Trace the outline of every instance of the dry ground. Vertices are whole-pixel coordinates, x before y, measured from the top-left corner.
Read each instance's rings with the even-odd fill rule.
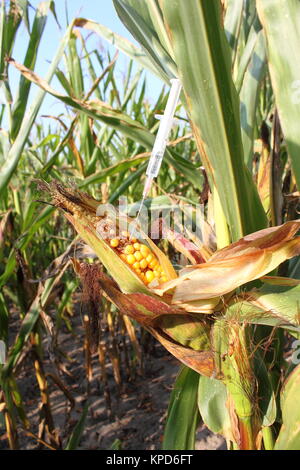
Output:
[[[180,363],[153,340],[151,351],[145,357],[145,369],[143,375],[138,375],[131,381],[124,381],[118,392],[113,376],[111,365],[108,363],[106,367],[111,401],[111,413],[108,412],[103,384],[100,380],[100,366],[96,355],[92,357],[93,377],[88,385],[84,364],[83,340],[84,334],[79,313],[73,319],[73,333],[69,332],[64,325],[59,336],[60,349],[68,356],[63,361],[69,374],[60,373],[60,378],[75,400],[75,406],[70,407],[70,402],[60,388],[49,378],[49,392],[55,427],[61,437],[62,447],[66,445],[67,439],[79,419],[87,396],[90,404],[83,434],[78,449],[105,449],[118,448],[126,450],[139,449],[152,450],[161,449],[162,438],[169,397]],[[40,397],[32,363],[32,358],[29,352],[18,377],[18,381],[30,423],[32,432],[37,435],[38,431]],[[197,449],[226,449],[223,438],[212,433],[202,424],[197,435]],[[20,430],[20,448],[25,449],[33,449],[46,448]],[[58,372],[53,364],[53,358],[47,353],[48,347],[45,341],[45,372]],[[7,448],[6,436],[3,432],[0,441],[0,448]],[[16,317],[10,329],[17,331],[19,322]]]

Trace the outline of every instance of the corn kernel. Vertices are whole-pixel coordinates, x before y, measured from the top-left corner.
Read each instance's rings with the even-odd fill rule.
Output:
[[[132,245],[127,245],[124,250],[124,253],[128,255],[131,254],[135,253],[134,252],[134,249]]]
[[[164,282],[163,283],[168,281],[168,278],[164,275],[165,276],[161,276],[160,281],[160,282]]]
[[[149,248],[145,245],[141,244],[140,249],[141,253],[146,257],[149,253],[150,252]]]
[[[150,283],[154,278],[154,276],[153,271],[149,270],[147,272],[146,270],[145,277],[147,281],[148,282]]]
[[[141,247],[140,243],[137,242],[133,244],[134,249],[137,251],[139,251]]]
[[[127,261],[127,256],[125,254],[121,254],[120,256],[122,260]]]
[[[143,270],[144,269],[148,266],[148,261],[147,263],[146,259],[142,259],[140,262],[140,266]]]
[[[136,243],[137,241],[138,240],[134,237],[130,237],[130,241],[133,243]]]
[[[136,271],[136,269],[140,269],[140,264],[137,260],[133,265],[133,267]]]
[[[146,258],[147,262],[150,263],[153,259],[153,257],[154,259],[153,254],[150,253]]]
[[[119,239],[115,238],[113,239],[111,239],[110,244],[111,247],[117,247],[119,244]]]
[[[135,257],[137,261],[141,261],[143,258],[143,256],[140,251],[136,251],[134,254]]]
[[[152,261],[148,263],[148,266],[153,269],[154,268],[157,266],[157,261],[156,260],[152,260]]]
[[[156,278],[160,276],[160,275],[159,271],[155,270],[153,272],[155,278],[156,276]]]
[[[135,257],[131,254],[128,254],[126,258],[126,260],[128,264],[133,265],[136,261]]]

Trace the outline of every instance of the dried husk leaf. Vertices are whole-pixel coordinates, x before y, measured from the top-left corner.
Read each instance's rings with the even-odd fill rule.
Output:
[[[201,253],[201,249],[192,242],[186,238],[180,233],[167,227],[167,226],[162,220],[162,225],[163,233],[164,237],[169,241],[176,250],[184,255],[192,264],[196,264],[205,263],[207,260],[207,251],[203,250],[203,253]]]
[[[160,300],[141,293],[135,294],[124,294],[119,291],[116,284],[105,275],[101,273],[98,280],[101,287],[111,302],[119,308],[120,312],[131,317],[143,325],[169,352],[186,365],[202,375],[210,376],[214,374],[214,355],[211,351],[209,332],[210,334],[210,325],[195,316],[187,315],[181,310]]]
[[[220,250],[213,254],[209,261],[213,262],[220,259],[230,258],[244,254],[252,253],[257,249],[263,250],[264,249],[276,249],[276,246],[292,239],[300,229],[300,220],[293,220],[279,226],[267,228],[253,233],[246,236],[234,243]]]
[[[173,314],[183,315],[185,312],[177,307],[171,305],[164,299],[142,293],[125,294],[120,291],[116,283],[103,273],[99,273],[98,280],[101,288],[106,294],[110,301],[116,305],[122,313],[127,315],[140,323],[144,326],[153,325],[155,320],[162,315],[175,315]]]
[[[148,328],[151,333],[170,353],[180,361],[186,365],[200,374],[210,377],[215,374],[215,368],[214,355],[212,351],[197,351],[183,346],[173,341],[162,332],[157,329],[152,328]]]
[[[178,279],[167,283],[160,289],[155,290],[158,294],[162,294],[175,287],[172,303],[177,304],[185,304],[186,309],[187,303],[222,296],[232,291],[243,284],[259,278],[270,272],[284,261],[300,253],[300,237],[292,238],[300,227],[300,221],[293,221],[278,227],[263,230],[250,235],[227,247],[214,254],[207,263],[194,266],[187,267],[180,271]]]

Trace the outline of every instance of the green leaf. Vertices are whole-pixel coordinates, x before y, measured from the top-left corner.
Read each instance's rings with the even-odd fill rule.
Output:
[[[245,300],[239,298],[228,307],[225,314],[227,319],[235,319],[235,320],[248,323],[282,327],[292,332],[297,333],[297,329],[299,329],[300,321],[299,309],[300,305],[300,285],[288,286],[290,285],[279,285],[265,284],[261,289],[250,291],[250,295],[246,294]]]
[[[184,366],[179,373],[172,392],[169,405],[166,425],[164,435],[163,446],[163,450],[193,450],[195,447],[195,436],[199,420],[199,415],[197,405],[197,396],[199,376],[195,371]]]
[[[212,432],[220,434],[227,438],[230,434],[230,418],[228,409],[226,405],[227,397],[227,390],[225,385],[219,380],[202,376],[201,376],[199,381],[198,400],[198,405],[201,417],[206,425]]]
[[[288,377],[283,387],[281,394],[282,422],[282,426],[278,437],[275,444],[274,450],[300,450],[300,409],[299,405],[300,393],[300,365],[298,365]]]
[[[100,183],[105,181],[107,177],[112,176],[130,169],[140,165],[147,159],[149,158],[148,155],[141,156],[143,155],[123,160],[113,165],[94,173],[90,176],[79,182],[78,187],[82,188],[90,185],[91,184]]]
[[[265,39],[262,32],[257,33],[253,31],[253,37],[255,34],[256,40],[248,67],[243,78],[240,94],[240,110],[241,120],[242,136],[245,162],[250,171],[252,169],[253,159],[253,152],[254,131],[256,123],[256,118],[258,99],[260,90],[260,86],[266,70],[266,58]]]
[[[109,202],[112,203],[116,201],[126,190],[129,186],[133,184],[133,182],[140,179],[141,175],[145,174],[147,167],[147,163],[143,163],[139,168],[138,170],[130,174],[123,182],[118,188],[118,189],[111,194],[109,198]]]
[[[51,88],[48,83],[29,70],[25,67],[11,60],[21,72],[27,78],[35,83],[43,89],[66,104],[79,111],[81,111],[94,119],[99,120],[119,131],[134,141],[136,141],[148,149],[152,149],[156,137],[145,127],[139,122],[134,120],[124,113],[112,108],[107,104],[99,100],[87,101],[82,101],[60,93]],[[168,149],[166,152],[165,161],[183,175],[198,188],[200,189],[202,185],[202,175],[196,171],[195,165],[181,157],[173,151]],[[111,201],[116,199],[129,185],[134,180],[138,177],[138,172],[129,176],[129,182],[124,182],[124,188],[118,190],[116,195],[112,196]]]
[[[178,71],[185,93],[187,105],[187,110],[190,116],[197,146],[212,186],[216,186],[220,197],[222,206],[234,241],[247,234],[265,227],[267,222],[256,188],[249,173],[244,165],[239,113],[239,100],[231,76],[231,62],[229,46],[220,20],[221,16],[220,3],[208,0],[183,2],[179,0],[169,1],[163,0],[161,4],[167,28],[173,48]]]
[[[247,41],[241,55],[239,62],[237,71],[237,75],[235,79],[235,85],[239,94],[241,89],[246,71],[249,65],[254,58],[254,48],[256,47],[262,28],[257,15],[256,14],[255,19],[252,25],[247,38]]]
[[[118,450],[116,451],[122,450],[122,441],[119,439],[115,439],[112,444],[110,448],[110,450]]]
[[[60,270],[57,275],[46,280],[44,284],[40,283],[38,292],[23,320],[14,344],[10,349],[7,361],[1,372],[1,378],[6,379],[10,375],[18,360],[25,344],[28,339],[30,334],[39,318],[41,310],[45,307],[51,293],[60,281],[68,265],[65,261],[65,264],[60,266]],[[65,254],[64,253],[59,259],[61,263]]]
[[[45,91],[41,89],[38,92],[28,112],[22,122],[20,130],[16,139],[11,147],[1,171],[0,182],[0,195],[4,191],[13,175],[15,170],[16,169],[21,158],[23,149],[25,144],[36,118],[38,112],[45,96]],[[56,54],[51,64],[47,74],[45,82],[49,83],[54,75],[59,62],[62,56],[72,30],[73,24],[70,25],[61,41]]]
[[[261,289],[253,293],[253,300],[254,304],[266,312],[270,312],[272,316],[296,326],[300,324],[299,308],[300,306],[300,285],[295,286],[281,285],[271,285],[265,284]]]
[[[90,403],[86,402],[79,420],[75,426],[73,431],[71,435],[65,448],[65,450],[76,450],[80,442],[84,429],[86,419],[89,408],[89,404]]]
[[[2,288],[13,273],[16,263],[16,249],[25,249],[28,245],[40,227],[44,225],[47,220],[52,216],[54,209],[52,206],[48,206],[41,211],[35,218],[31,220],[27,231],[23,233],[21,237],[17,240],[15,246],[11,251],[8,257],[3,274],[1,274],[0,279],[0,288]]]
[[[4,57],[5,59],[5,27],[6,19],[5,2],[1,2],[1,6],[0,27],[0,70],[1,78],[2,78],[4,70],[5,64]]]
[[[100,24],[93,21],[82,18],[77,18],[75,21],[75,26],[84,28],[90,30],[94,32],[105,39],[111,44],[128,56],[132,59],[139,63],[142,67],[148,69],[152,73],[167,83],[169,83],[169,79],[164,72],[159,70],[148,57],[143,50],[139,48],[127,39],[112,31],[105,26]]]
[[[9,389],[12,396],[13,402],[20,419],[25,427],[29,428],[30,425],[28,420],[22,399],[22,396],[20,392],[19,387],[13,375],[9,377],[7,386]]]
[[[300,18],[300,4],[298,0],[257,0],[257,8],[259,17],[264,29],[267,44],[268,62],[271,79],[281,124],[291,159],[298,187],[300,187],[300,160],[299,156],[300,138],[299,130],[300,114],[300,64],[299,60],[300,38],[300,32],[299,28]]]
[[[162,330],[171,338],[175,341],[185,346],[197,351],[202,351],[206,350],[209,351],[211,347],[210,338],[210,330],[211,325],[207,322],[199,317],[199,315],[193,314],[189,314],[180,316],[176,315],[166,315],[161,317],[159,325]]]
[[[149,59],[157,70],[164,81],[168,83],[169,79],[177,76],[177,71],[175,63],[169,53],[162,44],[165,43],[165,33],[162,42],[158,36],[148,8],[148,2],[144,0],[113,0],[116,11],[121,20],[130,32],[148,54]]]
[[[150,147],[154,140],[154,136],[145,128],[139,122],[135,121],[125,114],[110,107],[109,105],[98,100],[88,101],[82,101],[67,95],[64,95],[56,91],[49,86],[48,82],[42,79],[24,66],[13,61],[11,61],[26,78],[36,84],[45,92],[47,92],[64,103],[79,111],[81,111],[94,119],[98,119],[111,126],[119,130],[127,136],[139,142],[146,147]]]
[[[238,44],[239,35],[242,21],[243,9],[244,0],[228,0],[227,3],[226,13],[224,21],[224,26],[226,35],[233,54],[233,58],[235,57]]]
[[[38,5],[30,34],[30,39],[24,61],[24,65],[30,69],[34,69],[37,57],[37,54],[46,24],[50,7],[52,3],[52,0],[46,2],[42,2]],[[21,76],[18,91],[15,98],[12,112],[11,135],[12,140],[14,140],[20,129],[28,101],[31,83]]]
[[[263,427],[271,426],[274,422],[276,418],[277,410],[275,394],[273,389],[272,382],[268,373],[265,362],[265,358],[256,350],[254,358],[254,371],[257,381],[258,407],[259,405],[260,414],[259,418],[261,421]]]
[[[8,339],[8,326],[9,312],[5,298],[1,290],[0,292],[0,340],[2,340],[6,342]]]

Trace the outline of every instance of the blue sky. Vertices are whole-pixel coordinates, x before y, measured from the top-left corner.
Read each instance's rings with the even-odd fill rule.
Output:
[[[66,6],[67,8],[69,22],[75,17],[83,17],[97,22],[104,25],[135,43],[135,41],[119,19],[115,11],[112,0],[55,0],[56,12],[61,28],[60,30],[52,14],[49,15],[38,54],[37,64],[35,70],[38,75],[44,77],[48,69],[49,63],[53,58],[58,47],[60,39],[65,31],[67,23],[66,20]],[[18,62],[23,62],[28,42],[28,33],[23,25],[19,31],[16,43],[13,52],[13,56]],[[158,79],[147,71],[147,78],[148,84],[146,93],[146,97],[150,102],[154,102],[164,84]],[[51,96],[47,96],[44,102],[39,114],[58,114],[64,110],[63,105]],[[95,35],[89,39],[89,45],[100,49],[108,46],[113,55],[115,48],[111,46],[103,39]],[[120,77],[126,68],[129,60],[125,55],[120,54],[118,60],[117,69],[116,73],[118,78],[118,72]],[[20,74],[11,67],[10,68],[9,76],[13,95],[18,83]],[[54,78],[51,84],[55,89],[61,90],[58,81]],[[30,96],[29,103],[36,92],[36,88],[33,84]],[[31,5],[35,8],[41,2],[37,0],[31,0]],[[31,19],[35,11],[31,10]]]

